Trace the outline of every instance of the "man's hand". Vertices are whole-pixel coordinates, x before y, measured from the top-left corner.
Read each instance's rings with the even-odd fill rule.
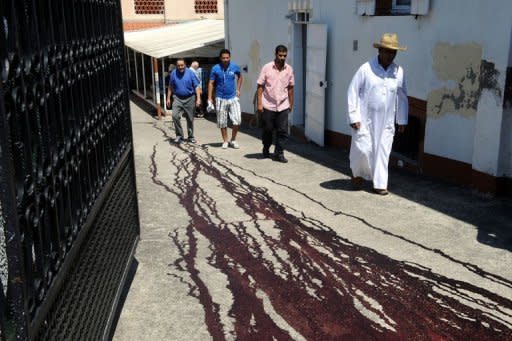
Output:
[[[215,108],[213,104],[212,100],[208,100],[207,109],[206,109],[208,113],[213,113],[215,110]]]
[[[237,88],[236,95],[238,97],[240,97],[241,91],[238,89]]]
[[[196,100],[196,107],[200,107],[201,105],[201,100],[202,99],[198,98]]]
[[[262,104],[258,103],[257,108],[258,112],[260,112],[260,113],[264,111],[263,106]]]
[[[349,125],[354,129],[357,130],[361,129],[360,128],[360,122],[356,122]]]
[[[170,98],[167,98],[166,105],[167,108],[171,107],[171,102]]]
[[[404,133],[406,126],[407,125],[398,125],[397,129],[398,133]]]

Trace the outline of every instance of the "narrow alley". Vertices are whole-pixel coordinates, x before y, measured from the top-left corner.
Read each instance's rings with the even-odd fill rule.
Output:
[[[369,186],[361,191],[351,191],[347,154],[291,140],[288,165],[260,158],[261,146],[258,130],[246,127],[240,139],[241,149],[220,149],[220,133],[214,123],[207,120],[196,120],[196,144],[172,144],[174,134],[168,120],[156,121],[133,101],[131,105],[141,226],[141,238],[135,255],[137,267],[115,333],[115,340],[238,340],[419,339],[466,339],[491,340],[512,338],[512,253],[512,204],[508,201],[484,196],[466,189],[395,171],[390,174],[390,196],[383,197],[372,194]]]

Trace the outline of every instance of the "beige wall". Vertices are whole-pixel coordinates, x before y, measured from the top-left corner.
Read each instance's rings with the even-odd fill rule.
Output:
[[[122,0],[121,2],[123,21],[163,21],[166,15],[163,14],[135,14],[134,0]]]
[[[217,3],[218,13],[212,14],[208,14],[202,13],[196,14],[194,6],[195,2],[194,0],[165,0],[166,14],[166,21],[178,21],[196,19],[204,18],[217,19],[224,19],[224,0],[218,0]]]
[[[192,20],[204,18],[217,19],[224,19],[224,0],[218,0],[217,3],[218,13],[211,14],[199,13],[195,13],[195,7],[194,9],[195,0],[165,0],[165,14],[161,15],[147,15],[135,14],[134,5],[134,0],[122,0],[121,3],[122,9],[123,21],[127,22],[134,21],[164,21],[168,22]]]

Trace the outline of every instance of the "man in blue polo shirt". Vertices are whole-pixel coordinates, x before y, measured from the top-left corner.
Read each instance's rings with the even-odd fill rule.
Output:
[[[176,69],[172,71],[170,78],[167,97],[167,106],[170,106],[171,98],[173,99],[172,108],[172,116],[174,124],[176,136],[174,142],[178,144],[183,141],[183,129],[181,123],[181,118],[184,112],[187,123],[188,139],[189,143],[195,143],[193,124],[195,106],[200,106],[201,102],[199,89],[199,81],[194,72],[187,68],[186,68],[184,59],[178,59],[176,63]]]
[[[230,51],[226,49],[222,49],[219,55],[220,63],[214,66],[211,71],[208,87],[208,106],[212,107],[213,90],[215,86],[217,119],[217,124],[221,131],[223,141],[222,148],[225,149],[229,146],[238,149],[239,145],[236,140],[236,136],[241,122],[241,112],[239,100],[241,86],[243,79],[240,69],[236,64],[230,61]],[[228,143],[228,135],[227,131],[228,115],[232,122],[232,137]]]

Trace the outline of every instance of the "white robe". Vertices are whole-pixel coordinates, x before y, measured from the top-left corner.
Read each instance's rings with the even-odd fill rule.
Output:
[[[386,190],[388,181],[388,164],[395,131],[395,121],[400,125],[406,125],[408,121],[408,105],[406,85],[403,69],[395,63],[391,64],[386,71],[378,62],[378,58],[376,57],[361,66],[354,76],[348,90],[348,119],[350,124],[360,122],[361,126],[359,130],[352,129],[352,139],[350,153],[350,165],[354,177],[361,177],[367,180],[372,180],[374,188]]]

